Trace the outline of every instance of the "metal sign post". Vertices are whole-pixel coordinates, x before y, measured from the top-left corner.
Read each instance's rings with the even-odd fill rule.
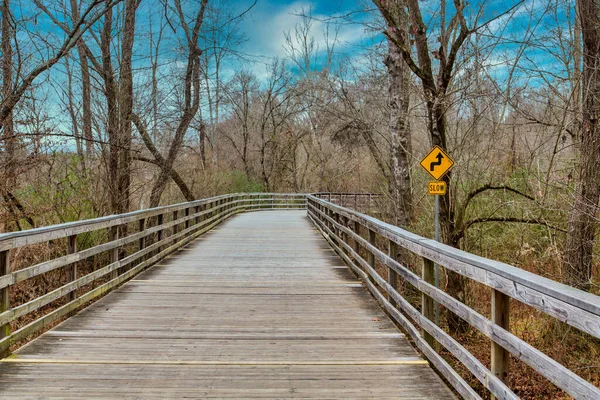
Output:
[[[436,145],[423,159],[420,164],[436,181],[428,183],[428,194],[435,196],[435,240],[440,242],[440,208],[439,199],[441,195],[446,195],[447,189],[446,181],[439,181],[453,166],[454,162],[443,149]],[[439,265],[434,262],[434,276],[435,286],[439,289]],[[439,303],[434,301],[435,315],[435,323],[438,327],[440,322],[439,309]]]
[[[440,195],[435,195],[435,240],[439,242],[440,238],[439,237],[440,233],[439,216],[439,199]],[[434,274],[435,284],[436,288],[439,288],[439,265],[436,263],[434,263]],[[434,303],[435,311],[435,322],[436,326],[439,326],[439,304],[437,301]]]

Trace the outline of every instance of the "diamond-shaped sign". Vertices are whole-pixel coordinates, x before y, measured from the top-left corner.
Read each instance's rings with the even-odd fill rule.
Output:
[[[435,146],[423,159],[419,164],[436,180],[438,180],[446,174],[453,166],[454,162],[439,146]]]

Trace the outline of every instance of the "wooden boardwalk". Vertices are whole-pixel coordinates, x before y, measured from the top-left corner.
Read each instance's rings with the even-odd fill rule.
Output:
[[[22,348],[0,363],[0,399],[78,398],[151,398],[374,399],[451,399],[453,395],[382,311],[309,221],[305,211],[264,211],[238,215],[81,312]]]

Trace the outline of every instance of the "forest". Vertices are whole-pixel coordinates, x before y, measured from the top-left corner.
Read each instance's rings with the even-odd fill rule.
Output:
[[[503,262],[597,295],[600,289],[600,4],[594,0],[474,0],[338,0],[334,1],[212,0],[1,0],[0,189],[0,234],[157,207],[229,193],[262,192],[295,193],[337,192],[378,194],[377,206],[369,212],[387,222],[431,239],[434,235],[434,201],[426,189],[432,179],[418,163],[436,145],[456,161],[452,171],[443,177],[449,192],[440,198],[440,241],[457,248]],[[517,305],[510,331],[600,388],[600,340]],[[510,375],[511,387],[523,398],[570,398],[525,365],[516,361]],[[470,283],[462,276],[448,270],[441,281],[446,292],[483,313],[489,313],[489,293],[482,285]],[[443,326],[486,364],[490,342],[453,313],[447,313]],[[66,277],[59,273],[11,291],[11,303],[23,302],[60,285]],[[20,254],[12,268],[18,268],[55,252],[51,245]],[[78,246],[85,247],[105,239],[91,236]]]

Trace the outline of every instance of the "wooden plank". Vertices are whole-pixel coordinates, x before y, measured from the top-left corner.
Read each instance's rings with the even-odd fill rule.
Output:
[[[421,307],[421,312],[424,317],[430,320],[434,320],[434,302],[432,298],[426,294],[422,292]],[[434,269],[434,263],[430,260],[423,257],[422,277],[424,281],[431,284],[435,284]],[[423,328],[423,336],[429,345],[433,347],[434,343],[433,337]]]
[[[111,264],[118,263],[120,255],[119,252],[120,247],[114,247],[109,253],[109,263]],[[109,228],[108,238],[109,242],[114,241],[119,239],[119,226],[113,226]],[[112,271],[111,279],[115,279],[118,275],[118,270],[116,269]]]
[[[492,313],[492,322],[505,330],[509,331],[510,297],[496,290],[492,289],[492,297],[491,301]],[[508,384],[508,376],[510,357],[510,353],[501,346],[502,345],[492,340],[491,349],[491,372],[506,384]],[[494,400],[495,396],[492,396],[492,400]]]
[[[398,287],[398,281],[397,283],[398,277],[396,271],[392,268],[388,266],[388,272],[387,281],[392,288],[397,291]],[[388,240],[388,256],[393,259],[397,260],[398,254],[398,249],[397,244],[392,241]],[[392,297],[388,295],[388,300],[392,306],[396,307],[396,304]]]
[[[67,253],[72,254],[77,252],[77,244],[76,240],[77,236],[73,235],[67,238]],[[67,279],[70,283],[77,279],[77,264],[73,262],[67,269]],[[76,297],[76,289],[72,290],[67,296],[67,301],[73,301]]]

